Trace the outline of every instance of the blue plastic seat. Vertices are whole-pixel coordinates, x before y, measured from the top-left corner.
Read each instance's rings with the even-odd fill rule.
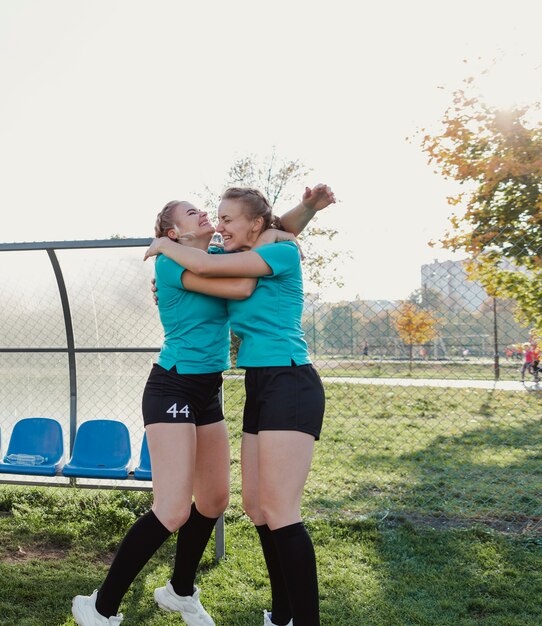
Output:
[[[62,472],[64,476],[75,477],[126,479],[128,475],[128,468],[131,456],[131,448],[128,428],[122,422],[115,420],[96,419],[82,423],[77,430],[71,459],[64,467]]]
[[[147,441],[146,432],[142,442],[139,465],[134,469],[134,478],[138,480],[152,480],[151,464],[149,451]]]
[[[7,451],[0,464],[0,473],[52,476],[56,475],[61,467],[64,455],[63,435],[61,426],[58,421],[50,418],[41,418],[36,417],[19,420],[14,426]]]

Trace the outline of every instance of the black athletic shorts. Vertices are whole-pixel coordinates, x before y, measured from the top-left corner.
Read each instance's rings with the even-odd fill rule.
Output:
[[[303,432],[313,435],[317,441],[321,431],[325,407],[325,396],[323,386],[317,371],[311,364],[297,366],[284,366],[247,368],[245,374],[246,398],[243,419],[243,432],[254,434],[266,430],[290,430]]]
[[[175,366],[169,371],[157,364],[154,364],[146,384],[143,395],[142,404],[143,417],[145,426],[154,423],[191,423],[199,426],[218,422],[224,419],[219,393],[222,382],[222,372],[203,374],[178,374]]]

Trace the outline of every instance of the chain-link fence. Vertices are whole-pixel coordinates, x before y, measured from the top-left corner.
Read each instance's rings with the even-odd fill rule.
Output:
[[[22,417],[53,417],[59,421],[65,434],[65,447],[68,457],[78,425],[87,420],[101,418],[122,420],[130,431],[134,464],[138,458],[144,431],[141,418],[141,395],[151,364],[161,344],[162,334],[157,312],[153,305],[150,290],[153,266],[142,262],[142,248],[135,248],[141,241],[116,241],[77,243],[64,242],[56,246],[4,246],[4,253],[0,257],[0,273],[2,277],[3,303],[0,328],[0,349],[2,357],[0,369],[0,423],[4,455],[13,425]],[[99,480],[100,487],[115,485],[142,488],[142,483]],[[31,477],[5,476],[5,481],[39,482]],[[67,479],[58,477],[38,481],[65,484]],[[91,480],[77,478],[78,485],[92,485]]]
[[[535,364],[525,365],[527,354],[536,354],[535,338],[516,321],[513,302],[490,298],[478,284],[467,281],[462,263],[445,262],[423,266],[421,286],[408,301],[379,300],[330,303],[307,293],[303,323],[309,347],[326,389],[327,407],[321,441],[316,444],[315,457],[303,504],[306,515],[347,515],[404,516],[418,522],[453,524],[489,523],[499,528],[535,532],[541,530],[541,401]],[[75,423],[98,418],[120,418],[130,429],[134,458],[137,462],[143,431],[140,404],[145,381],[162,339],[161,325],[150,294],[153,263],[142,263],[141,241],[102,241],[102,247],[50,246],[50,250],[5,250],[0,256],[2,299],[0,334],[0,424],[4,454],[14,423],[25,416],[55,417],[64,427],[68,451]],[[226,415],[232,443],[232,510],[241,512],[239,454],[244,390],[241,371],[233,369],[225,374],[224,394]],[[51,254],[57,259],[66,288],[64,300],[61,293]],[[66,301],[69,307],[73,330],[72,345],[66,331]],[[123,487],[142,487],[131,480],[116,483]],[[55,478],[51,482],[67,483],[67,479]],[[22,478],[5,476],[5,482]]]

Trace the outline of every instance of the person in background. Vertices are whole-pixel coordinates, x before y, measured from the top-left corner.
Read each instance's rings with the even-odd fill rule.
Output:
[[[524,343],[524,361],[521,372],[521,381],[524,382],[525,378],[525,374],[527,371],[534,376],[538,370],[539,360],[539,352],[537,344],[533,341]]]

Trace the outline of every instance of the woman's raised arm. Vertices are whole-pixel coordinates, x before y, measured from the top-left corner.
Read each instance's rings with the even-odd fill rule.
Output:
[[[312,189],[306,187],[301,202],[295,207],[287,212],[280,218],[281,224],[284,230],[297,236],[301,233],[317,212],[336,202],[335,197],[330,187],[324,184],[318,184]]]

